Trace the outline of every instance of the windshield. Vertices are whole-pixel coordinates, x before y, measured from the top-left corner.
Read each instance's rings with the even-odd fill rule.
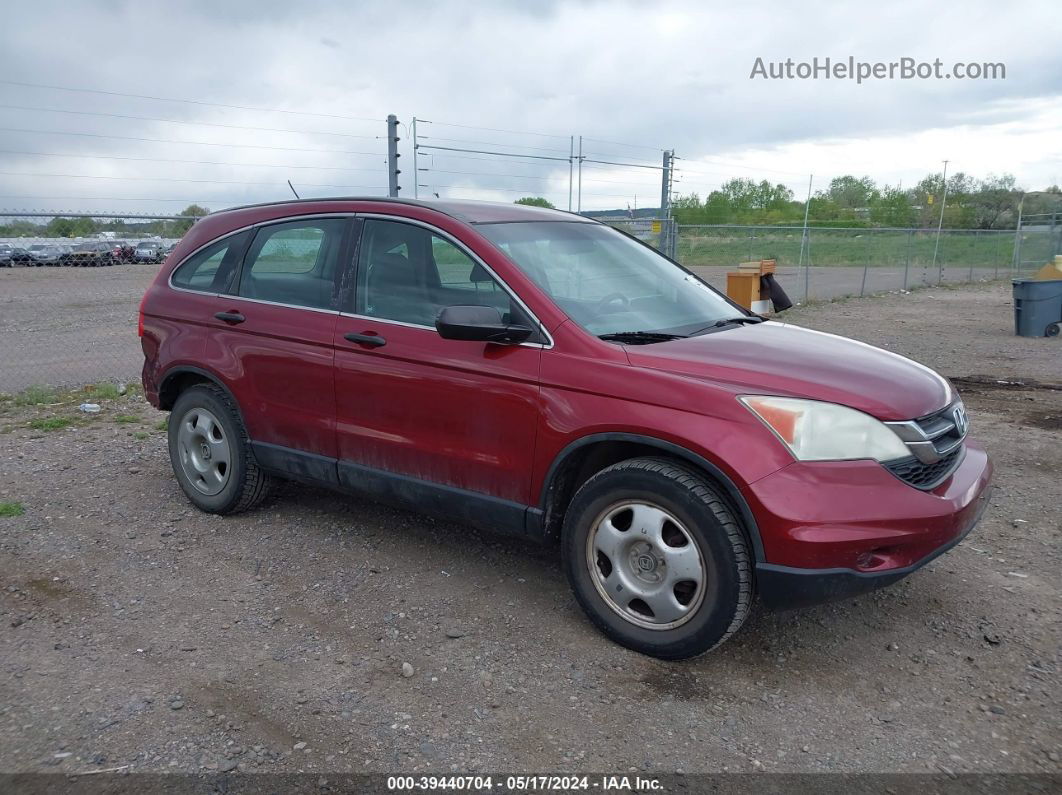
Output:
[[[580,326],[598,336],[637,331],[679,335],[691,334],[741,313],[700,280],[653,250],[604,225],[591,223],[554,222],[480,224],[477,229],[504,252]]]

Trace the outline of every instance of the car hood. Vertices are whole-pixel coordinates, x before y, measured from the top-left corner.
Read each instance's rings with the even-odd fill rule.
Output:
[[[733,327],[713,333],[651,345],[626,347],[631,364],[734,385],[743,393],[794,396],[843,404],[886,421],[916,419],[945,407],[954,397],[954,391],[946,380],[928,368],[902,356],[843,337],[776,322]]]

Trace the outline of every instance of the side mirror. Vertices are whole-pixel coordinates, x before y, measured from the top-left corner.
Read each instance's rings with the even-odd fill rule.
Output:
[[[466,305],[444,307],[439,313],[435,323],[438,332],[443,339],[490,342],[502,344],[517,344],[529,338],[534,331],[526,326],[503,323],[500,311],[493,307]]]

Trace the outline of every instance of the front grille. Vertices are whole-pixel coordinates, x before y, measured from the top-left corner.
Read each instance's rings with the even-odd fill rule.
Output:
[[[933,489],[947,478],[959,464],[962,454],[962,444],[968,428],[964,406],[959,400],[944,409],[917,420],[885,423],[903,440],[912,455],[883,464],[895,475],[908,484],[923,490]]]
[[[961,446],[954,449],[951,453],[932,464],[925,464],[913,456],[906,458],[888,462],[885,465],[895,476],[914,487],[923,490],[931,490],[945,480],[952,472],[958,463],[962,450]]]

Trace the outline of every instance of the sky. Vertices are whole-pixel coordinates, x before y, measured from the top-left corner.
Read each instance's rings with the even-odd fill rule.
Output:
[[[75,4],[43,1],[7,5],[0,37],[0,209],[171,214],[194,202],[212,208],[291,197],[288,181],[301,196],[386,194],[385,117],[394,113],[400,122],[400,194],[508,201],[530,194],[581,210],[660,206],[662,150],[676,152],[675,194],[706,194],[734,176],[787,184],[799,199],[841,174],[868,175],[880,184],[910,186],[944,166],[978,177],[1011,173],[1027,191],[1062,183],[1062,21],[1056,2],[916,2],[866,3],[564,2],[344,2],[85,0]],[[957,62],[1004,64],[1006,79],[767,79],[751,76],[756,63],[843,61],[940,62],[945,73]],[[569,167],[582,138],[582,167]],[[415,171],[412,119],[418,118]]]

